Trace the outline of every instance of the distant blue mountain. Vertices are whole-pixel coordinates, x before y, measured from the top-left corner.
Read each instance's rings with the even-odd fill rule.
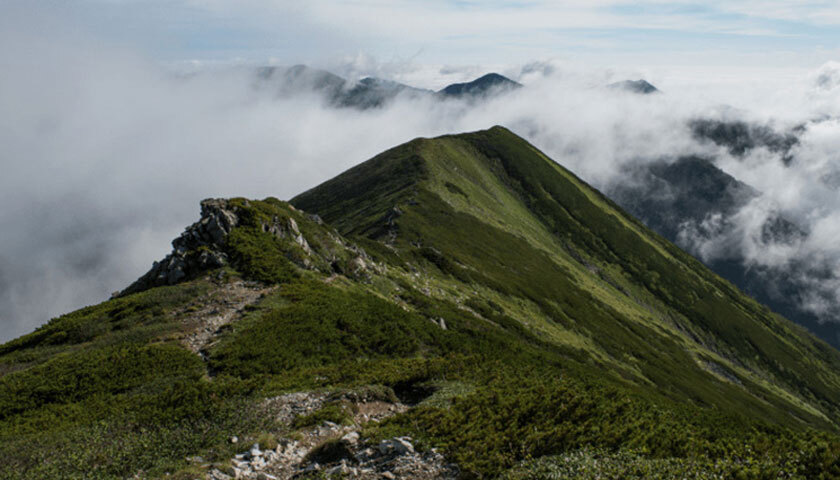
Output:
[[[657,88],[642,78],[638,80],[626,80],[609,84],[608,87],[627,91],[640,94],[650,94],[660,92]]]
[[[452,84],[439,91],[438,94],[449,97],[457,97],[461,98],[466,97],[480,97],[521,88],[522,85],[499,74],[495,73],[490,73],[470,82]]]

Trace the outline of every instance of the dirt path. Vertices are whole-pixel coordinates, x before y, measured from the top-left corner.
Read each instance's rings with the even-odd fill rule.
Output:
[[[212,345],[223,331],[223,327],[242,318],[246,307],[255,303],[264,296],[276,290],[277,286],[266,286],[256,282],[249,282],[238,280],[220,286],[181,311],[182,317],[186,332],[181,339],[182,344],[189,349],[205,358],[205,350]]]

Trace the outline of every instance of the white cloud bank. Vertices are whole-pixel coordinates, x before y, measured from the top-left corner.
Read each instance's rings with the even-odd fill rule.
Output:
[[[289,198],[390,147],[417,137],[481,129],[497,124],[508,126],[596,186],[608,185],[625,165],[689,153],[720,155],[722,168],[765,193],[761,208],[786,211],[813,232],[806,242],[784,251],[773,262],[818,256],[840,275],[840,197],[834,185],[820,180],[840,174],[840,132],[834,120],[807,126],[792,168],[785,169],[767,153],[756,152],[741,160],[692,139],[685,121],[700,116],[738,116],[788,127],[840,112],[840,83],[837,64],[829,64],[811,76],[787,75],[774,84],[748,75],[708,84],[683,70],[683,76],[656,72],[648,78],[666,91],[663,95],[639,96],[601,88],[607,82],[625,78],[624,74],[585,69],[551,61],[502,70],[528,85],[525,89],[469,108],[458,102],[404,100],[370,111],[328,108],[316,94],[282,99],[253,88],[253,77],[245,70],[218,71],[213,74],[179,77],[127,51],[104,47],[69,30],[33,31],[31,25],[8,18],[0,21],[0,223],[0,342],[23,334],[56,315],[100,300],[129,284],[169,251],[169,242],[198,217],[198,202],[206,197],[233,196]],[[415,78],[430,84],[472,74],[477,68],[390,66],[368,60],[342,63],[346,72],[360,74],[371,69],[403,80]],[[738,237],[748,253],[750,230]],[[741,110],[719,106],[726,102]]]

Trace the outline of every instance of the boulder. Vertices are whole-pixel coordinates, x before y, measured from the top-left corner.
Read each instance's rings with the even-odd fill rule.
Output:
[[[341,438],[341,440],[351,445],[357,445],[360,439],[360,434],[357,432],[353,431],[346,434]]]

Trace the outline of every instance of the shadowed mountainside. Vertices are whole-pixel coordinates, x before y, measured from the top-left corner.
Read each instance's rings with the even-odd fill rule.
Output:
[[[452,84],[439,91],[438,94],[448,97],[466,98],[473,98],[485,96],[496,93],[500,93],[521,88],[522,85],[499,74],[495,73],[489,73],[470,82]]]
[[[646,94],[658,93],[659,91],[655,86],[643,79],[637,80],[626,80],[613,83],[607,86],[610,88],[625,90],[633,93]]]
[[[611,198],[653,230],[692,253],[703,259],[702,246],[704,242],[727,237],[737,226],[737,214],[750,202],[760,196],[760,192],[730,176],[718,168],[709,160],[697,157],[684,157],[672,162],[655,162],[627,170],[621,180],[607,187],[606,192]],[[805,264],[794,262],[778,267],[764,267],[753,264],[742,257],[738,245],[732,245],[703,261],[708,267],[775,311],[803,326],[836,348],[840,347],[840,326],[836,322],[824,321],[801,307],[803,296],[812,292],[808,285],[801,282],[801,278],[820,278],[821,274]],[[793,244],[806,238],[808,233],[780,214],[770,215],[761,228],[760,240],[769,248],[775,244]],[[755,145],[752,140],[744,140],[741,145]]]

